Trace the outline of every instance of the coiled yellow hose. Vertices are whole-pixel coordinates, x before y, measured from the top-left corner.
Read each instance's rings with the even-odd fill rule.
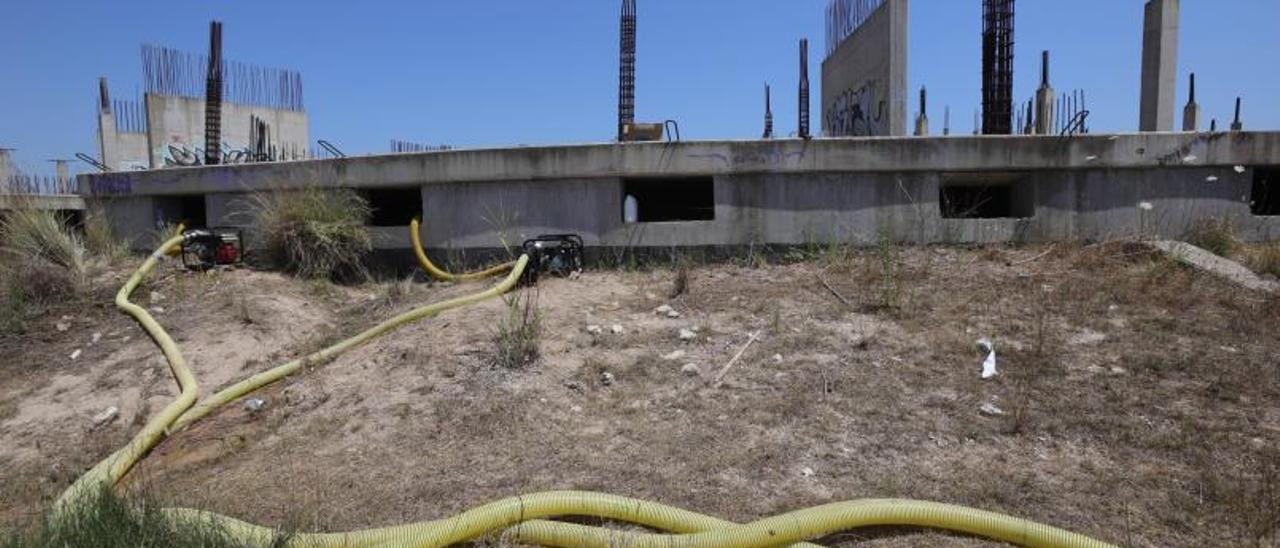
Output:
[[[980,510],[929,502],[898,500],[861,500],[819,506],[740,525],[661,504],[599,493],[563,491],[531,494],[499,500],[444,519],[344,533],[299,534],[290,538],[291,546],[417,546],[442,547],[503,531],[518,541],[566,547],[681,546],[746,548],[785,545],[851,528],[875,525],[905,525],[946,529],[1034,547],[1104,547],[1108,544],[1046,525]],[[180,385],[181,394],[124,447],[91,469],[64,493],[55,504],[55,513],[80,502],[92,487],[116,484],[170,429],[189,424],[222,405],[285,376],[307,364],[327,360],[409,322],[510,291],[527,265],[528,256],[521,256],[502,283],[478,293],[426,306],[394,317],[358,335],[313,354],[247,378],[192,408],[197,396],[197,384],[173,340],[145,310],[127,301],[129,295],[167,250],[182,242],[179,236],[166,242],[142,264],[116,296],[116,306],[139,321],[162,349]],[[209,512],[186,509],[164,509],[165,514],[176,520],[195,519],[219,525],[232,537],[246,543],[269,543],[276,534],[275,530]],[[588,516],[641,525],[678,534],[638,534],[539,519],[560,516]]]
[[[443,281],[465,281],[483,279],[500,273],[510,269],[514,266],[515,262],[503,263],[477,272],[461,274],[452,274],[434,265],[427,256],[421,242],[419,219],[415,218],[410,221],[410,235],[414,252],[419,263],[425,271],[435,279]]]

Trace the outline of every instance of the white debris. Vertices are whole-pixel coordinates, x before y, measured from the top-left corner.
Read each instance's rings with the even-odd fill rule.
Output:
[[[989,339],[984,338],[977,341],[977,345],[988,354],[982,365],[981,379],[987,379],[992,378],[998,374],[996,367],[996,356],[993,344]]]
[[[681,328],[678,333],[678,338],[683,341],[690,341],[696,339],[697,333],[693,330],[685,328]]]
[[[118,415],[119,411],[117,407],[111,406],[106,409],[92,418],[92,428],[96,429],[109,423],[115,419]]]
[[[96,332],[92,334],[91,343],[95,344],[99,342],[100,341],[102,337],[102,333],[98,332]]]
[[[598,325],[587,325],[585,329],[590,334],[595,335],[599,335],[603,333],[602,327]]]
[[[989,416],[1000,416],[1006,414],[1003,410],[991,403],[985,403],[980,406],[979,411],[981,414]]]
[[[156,306],[150,308],[151,311],[155,313],[164,313],[165,311],[166,310],[162,307]]]
[[[693,363],[685,363],[681,368],[681,373],[682,373],[688,376],[697,376],[701,374],[700,368],[697,364]]]
[[[619,324],[612,324],[610,327],[610,331],[614,334],[622,334],[624,331],[623,326]]]
[[[1220,179],[1216,176],[1212,175],[1206,177],[1206,182],[1210,182],[1211,183],[1216,182]]]
[[[55,322],[55,327],[58,332],[65,332],[69,330],[71,326],[68,322]]]
[[[675,310],[669,305],[665,304],[658,307],[653,312],[658,315],[666,315]]]
[[[164,295],[156,291],[150,291],[150,298],[151,302],[159,302],[165,299]]]
[[[582,407],[578,405],[572,405],[570,409],[571,411],[576,413],[582,411]]]
[[[804,477],[812,477],[815,475],[815,471],[809,467],[805,467],[801,469],[800,474]]]
[[[663,360],[670,361],[676,361],[682,359],[687,353],[683,350],[676,350],[663,356]]]
[[[1183,158],[1183,162],[1186,163],[1194,163],[1198,160],[1197,156],[1193,155],[1188,155]]]
[[[1069,343],[1073,345],[1091,345],[1103,342],[1107,339],[1106,335],[1100,332],[1088,328],[1084,328],[1070,338]]]
[[[1233,169],[1237,174],[1241,174],[1245,173],[1246,169],[1245,166],[1241,165],[1235,165]]]
[[[261,410],[265,407],[266,403],[264,400],[257,398],[251,398],[246,400],[245,399],[244,407],[246,411],[253,412],[257,412]]]
[[[666,317],[673,319],[678,318],[682,315],[679,312],[674,310],[671,310],[666,313]]]
[[[783,356],[780,354],[775,354],[772,358],[775,363],[782,363],[783,361]]]
[[[601,383],[605,386],[611,386],[615,380],[615,376],[610,372],[606,371],[601,373]]]
[[[77,358],[81,356],[83,350],[79,349],[74,350],[69,356],[69,360],[74,360],[79,359]]]
[[[1097,161],[1098,157],[1099,156],[1093,155],[1089,155],[1084,159],[1088,162],[1093,162]]]
[[[1139,203],[1137,207],[1145,211],[1150,211],[1154,209],[1154,207],[1152,203],[1145,201]]]

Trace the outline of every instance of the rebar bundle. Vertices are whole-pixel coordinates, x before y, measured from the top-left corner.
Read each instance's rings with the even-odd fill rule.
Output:
[[[635,123],[635,84],[637,13],[635,0],[623,0],[620,23],[620,52],[618,126],[618,141],[623,140],[624,134],[623,126]]]
[[[299,72],[284,69],[266,68],[240,62],[223,60],[221,64],[223,80],[223,100],[230,103],[259,106],[290,111],[304,111],[302,78]],[[206,93],[208,64],[206,56],[155,45],[145,44],[141,48],[145,92],[153,94],[194,98],[204,98]]]
[[[826,10],[826,55],[830,56],[846,38],[853,34],[886,0],[830,0]]]
[[[146,133],[147,126],[145,109],[141,101],[111,100],[111,112],[114,122],[115,128],[118,133],[136,133],[141,134]]]
[[[390,152],[395,153],[432,152],[447,151],[453,149],[448,145],[431,145],[395,139],[390,139]]]
[[[1014,0],[983,0],[984,17],[983,38],[983,121],[983,134],[1003,135],[1012,134],[1012,99],[1013,77],[1014,35]]]

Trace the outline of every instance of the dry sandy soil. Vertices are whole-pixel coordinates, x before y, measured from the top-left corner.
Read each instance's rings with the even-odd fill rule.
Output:
[[[517,371],[494,367],[494,330],[506,307],[499,299],[425,320],[259,392],[267,406],[256,413],[237,403],[166,439],[126,481],[169,499],[257,522],[309,530],[338,531],[442,517],[497,498],[550,489],[589,489],[649,499],[741,521],[848,498],[905,497],[970,505],[1046,522],[1120,544],[1146,546],[1274,545],[1280,513],[1280,301],[1234,287],[1128,245],[1009,248],[894,248],[816,252],[784,264],[693,265],[685,293],[672,297],[675,271],[590,271],[577,280],[547,279],[536,290],[543,325],[540,360]],[[0,528],[31,523],[80,472],[118,446],[177,392],[162,356],[140,328],[109,305],[124,268],[88,304],[65,308],[0,343]],[[473,291],[484,284],[389,284],[340,287],[245,270],[198,276],[170,265],[160,267],[134,300],[152,309],[186,353],[205,393],[416,306]],[[988,542],[913,528],[842,533],[823,542],[877,546],[986,546]],[[1000,376],[983,381],[978,338],[994,340]],[[760,335],[716,387],[712,381],[754,333]],[[119,419],[94,430],[90,418],[111,405],[120,408]],[[654,314],[665,303],[681,313],[678,319]],[[696,340],[679,341],[678,330],[697,327]],[[994,416],[979,411],[985,403],[1004,411]]]

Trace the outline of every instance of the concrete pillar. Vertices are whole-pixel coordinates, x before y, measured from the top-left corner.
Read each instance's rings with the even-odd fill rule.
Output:
[[[927,91],[923,86],[920,91],[920,103],[918,115],[915,122],[915,136],[928,136],[929,132],[927,113]]]
[[[1140,131],[1172,131],[1175,97],[1180,0],[1148,0],[1145,6],[1141,78]]]
[[[60,192],[69,192],[71,188],[70,167],[70,160],[64,159],[54,159],[50,161],[55,164],[56,182]]]
[[[1036,135],[1048,135],[1053,133],[1055,112],[1054,108],[1056,95],[1054,90],[1049,83],[1049,51],[1042,51],[1042,81],[1036,93],[1036,103],[1034,127]]]
[[[11,153],[12,149],[4,148],[0,148],[0,190],[7,190],[11,182],[11,179],[14,174],[14,170],[11,158]]]
[[[99,81],[98,128],[99,152],[99,161],[109,169],[114,170],[120,169],[118,156],[116,127],[111,105],[106,78],[100,76]]]
[[[1198,123],[1200,116],[1200,108],[1195,99],[1195,73],[1190,74],[1190,82],[1189,99],[1187,104],[1184,108],[1182,130],[1185,132],[1194,132],[1198,131]]]
[[[1242,131],[1243,127],[1241,117],[1241,98],[1237,96],[1235,103],[1234,118],[1230,127],[1231,131]]]

